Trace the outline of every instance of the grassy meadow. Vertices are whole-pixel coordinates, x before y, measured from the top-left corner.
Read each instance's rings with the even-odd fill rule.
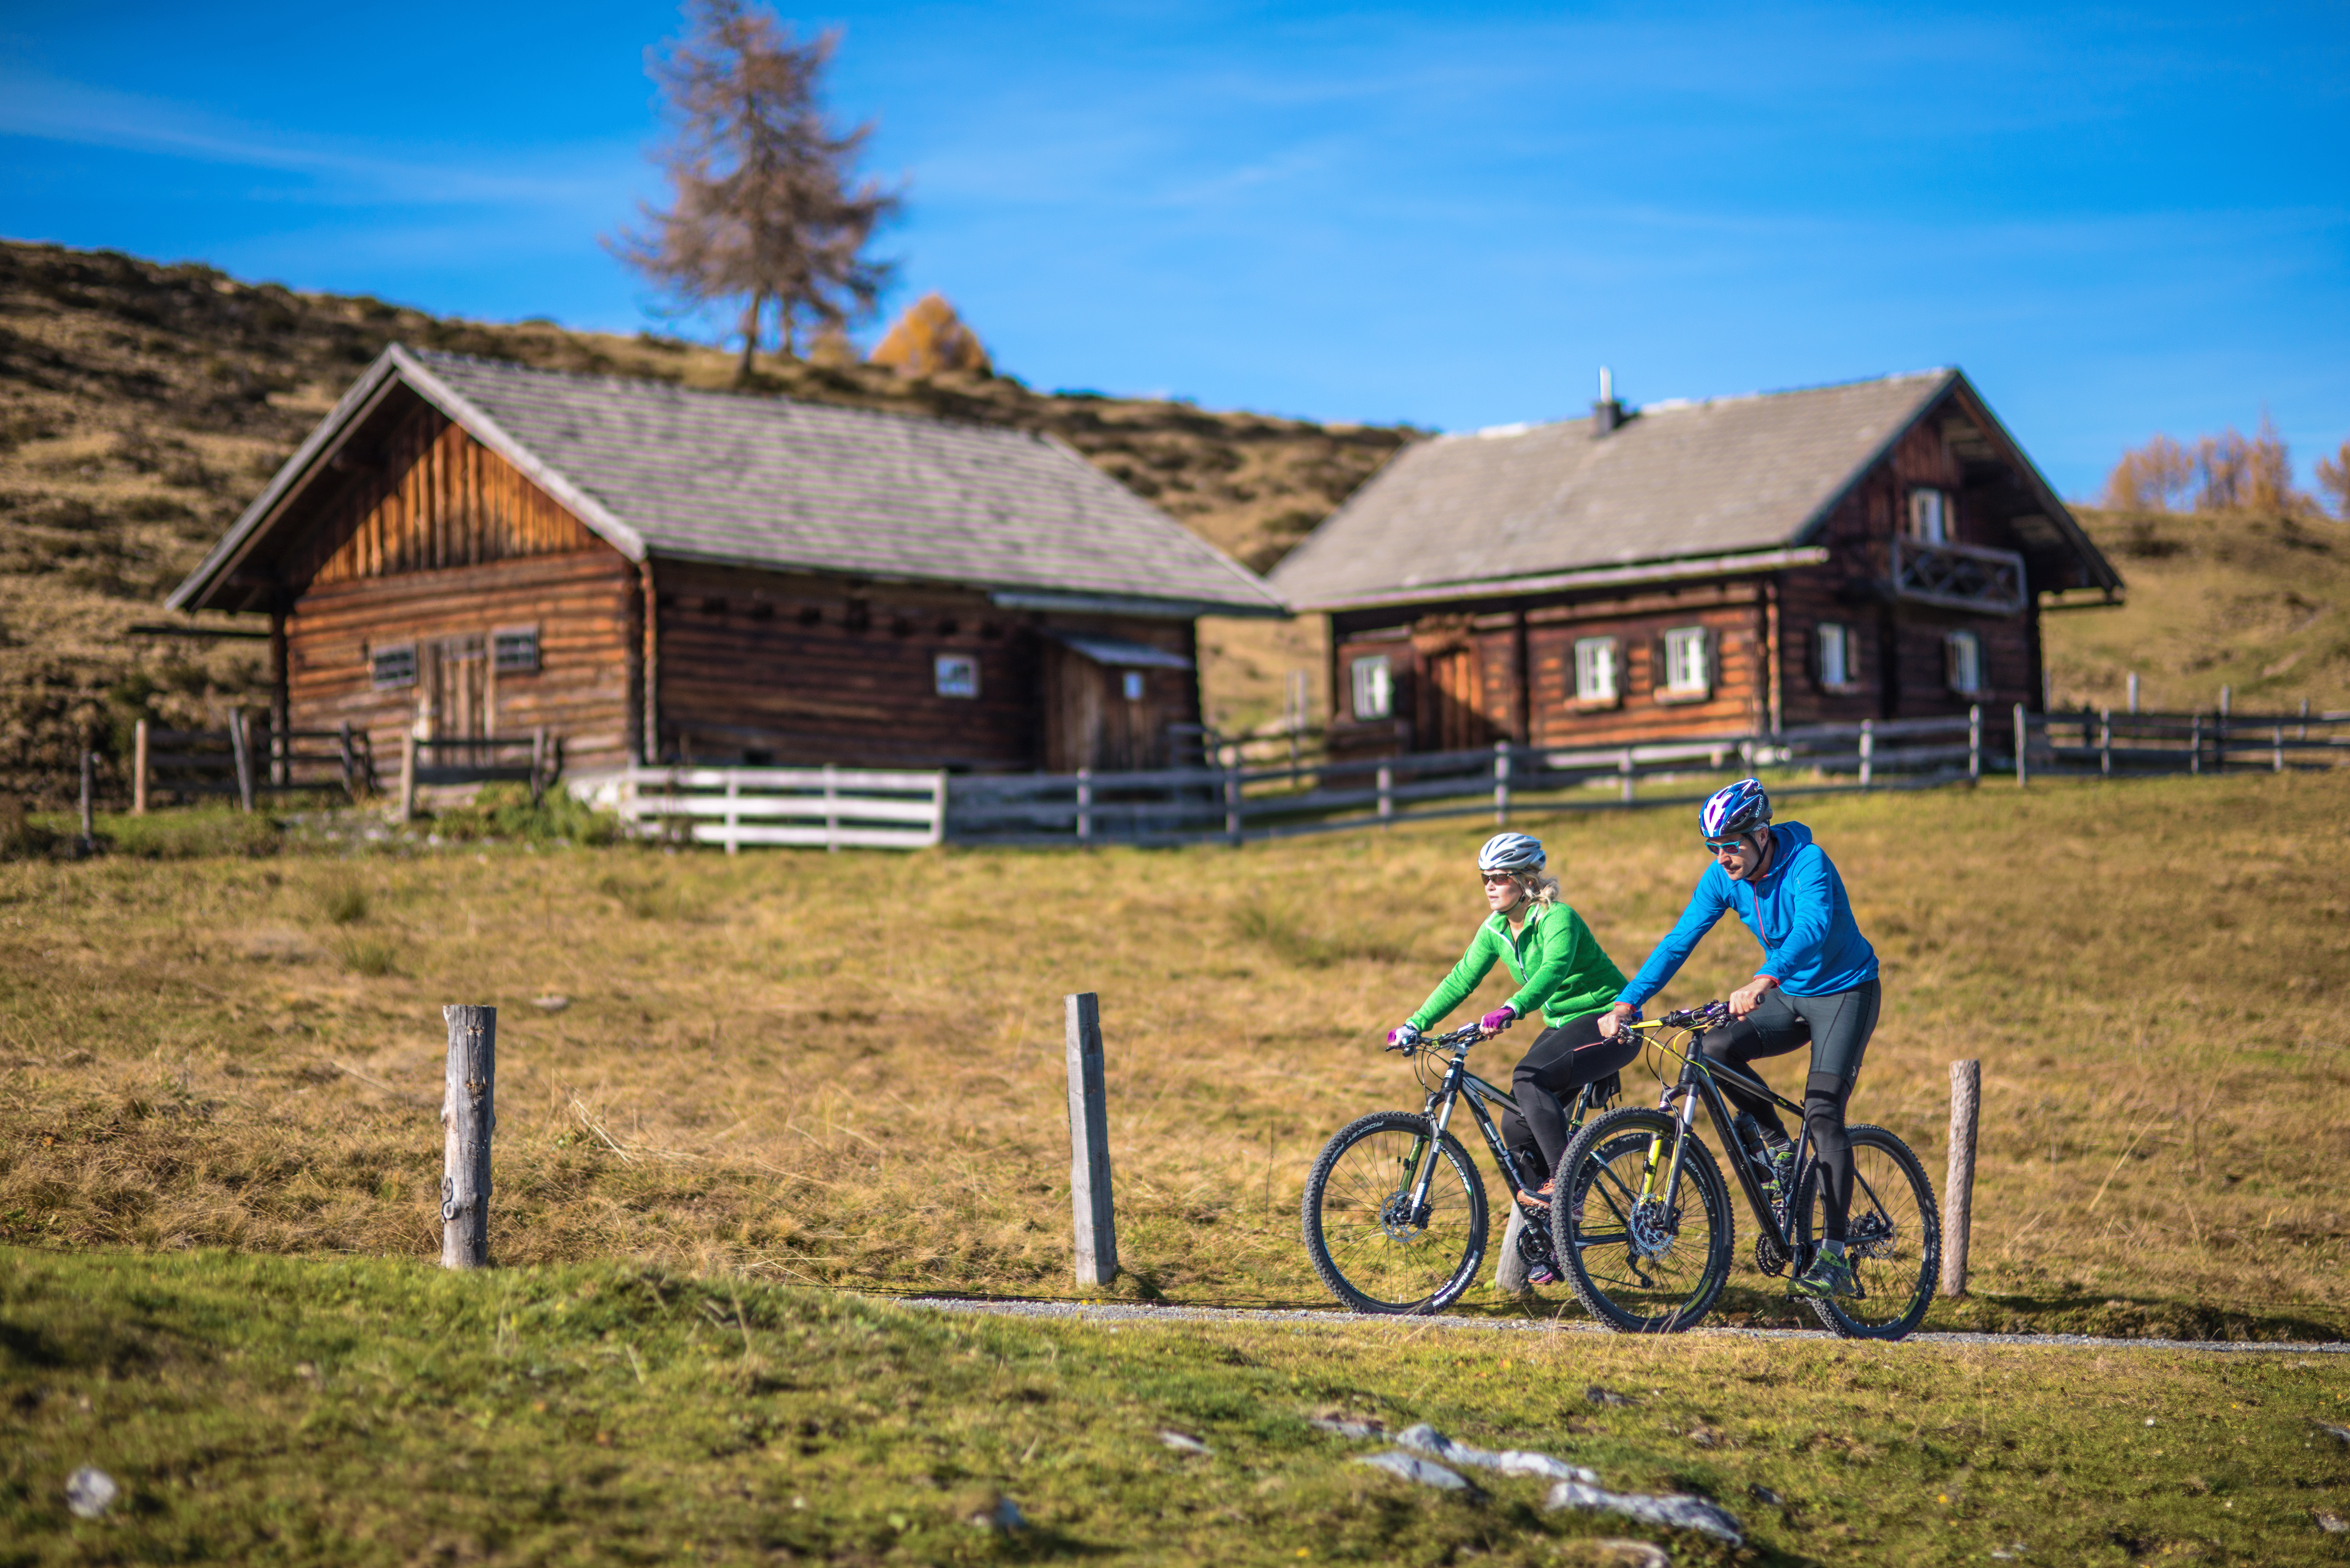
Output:
[[[1377,1044],[1457,954],[1478,914],[1473,821],[1230,850],[743,855],[493,846],[0,865],[0,1241],[32,1248],[435,1256],[443,1002],[500,1006],[493,1258],[511,1266],[610,1260],[782,1282],[979,1293],[1071,1294],[1060,996],[1102,994],[1125,1294],[1184,1302],[1322,1302],[1296,1234],[1302,1177],[1325,1137],[1361,1111],[1418,1103],[1409,1072]],[[2350,1150],[2350,888],[2334,865],[2350,774],[1949,791],[1825,800],[1794,808],[1836,857],[1886,966],[1887,1006],[1852,1112],[1905,1136],[1940,1180],[1950,1059],[1981,1056],[1986,1083],[1970,1300],[1935,1305],[1936,1325],[2277,1338],[2350,1332],[2341,1164]],[[1702,863],[1684,811],[1536,819],[1573,900],[1627,971],[1673,918]],[[1700,1002],[1752,971],[1751,940],[1725,926],[1666,998]],[[1794,1321],[1751,1264],[1733,1274],[1730,1321]],[[1481,1288],[1462,1311],[1575,1311],[1559,1291],[1530,1309]]]
[[[1679,1563],[2209,1563],[2277,1565],[2337,1562],[2350,1455],[2331,1433],[2350,1413],[2338,1358],[1971,1345],[1499,1334],[1428,1326],[1044,1324],[929,1313],[827,1293],[619,1262],[445,1274],[415,1260],[17,1252],[0,1282],[0,1564],[140,1563],[974,1563],[1045,1560],[1271,1564],[1327,1562],[1653,1567],[1659,1540]],[[1309,1423],[1334,1415],[1399,1428],[1424,1419],[1458,1441],[1540,1449],[1595,1469],[1610,1490],[1708,1495],[1739,1519],[1743,1549],[1604,1515],[1544,1510],[1547,1482],[1477,1473],[1485,1499],[1435,1493],[1350,1462],[1388,1444],[1330,1435]],[[88,1463],[122,1489],[105,1517],[78,1521],[66,1510],[64,1477]]]

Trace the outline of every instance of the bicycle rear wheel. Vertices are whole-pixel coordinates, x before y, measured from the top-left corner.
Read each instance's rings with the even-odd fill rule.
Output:
[[[1856,1298],[1809,1299],[1806,1303],[1825,1327],[1843,1337],[1900,1339],[1913,1331],[1925,1316],[1939,1279],[1941,1244],[1938,1208],[1923,1167],[1903,1140],[1883,1127],[1864,1125],[1848,1127],[1856,1177],[1848,1217],[1846,1254],[1860,1293]],[[1798,1190],[1795,1210],[1800,1257],[1814,1257],[1824,1227],[1825,1198],[1817,1166],[1807,1168]]]
[[[1565,1149],[1555,1185],[1553,1222],[1555,1249],[1575,1295],[1600,1322],[1619,1332],[1668,1333],[1691,1328],[1710,1311],[1726,1282],[1730,1267],[1733,1222],[1728,1193],[1711,1153],[1689,1134],[1678,1199],[1667,1206],[1661,1190],[1679,1123],[1662,1111],[1636,1107],[1611,1112],[1590,1121]]]
[[[1462,1145],[1448,1132],[1437,1141],[1429,1118],[1403,1111],[1366,1115],[1341,1130],[1325,1147],[1309,1174],[1303,1199],[1304,1240],[1321,1281],[1341,1303],[1360,1312],[1397,1314],[1433,1314],[1457,1299],[1473,1280],[1484,1254],[1489,1223],[1483,1183]],[[1433,1159],[1425,1201],[1415,1211],[1410,1198],[1419,1174]]]

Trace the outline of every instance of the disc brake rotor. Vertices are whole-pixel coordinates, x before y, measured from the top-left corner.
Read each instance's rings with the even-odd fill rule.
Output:
[[[1409,1189],[1391,1194],[1380,1206],[1378,1217],[1381,1229],[1391,1241],[1409,1242],[1418,1238],[1424,1230],[1424,1222],[1416,1223]]]
[[[1665,1207],[1661,1199],[1644,1199],[1637,1204],[1630,1216],[1627,1230],[1633,1248],[1638,1255],[1651,1259],[1660,1259],[1669,1253],[1677,1237],[1678,1213]]]

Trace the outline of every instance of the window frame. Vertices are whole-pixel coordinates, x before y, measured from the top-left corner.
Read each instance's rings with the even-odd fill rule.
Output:
[[[491,632],[489,653],[493,670],[499,676],[539,673],[543,669],[543,651],[538,626],[533,625],[495,628]],[[510,642],[519,643],[526,639],[528,649],[528,663],[507,661],[507,647]]]
[[[1353,655],[1349,660],[1349,714],[1356,722],[1383,722],[1393,718],[1395,683],[1392,655],[1385,652]],[[1375,691],[1377,700],[1367,702],[1366,697]]]
[[[1711,628],[1700,623],[1667,628],[1659,635],[1657,646],[1661,667],[1652,680],[1654,699],[1660,703],[1671,704],[1700,702],[1711,699],[1716,682],[1712,664],[1715,647]],[[1697,684],[1684,686],[1676,682],[1676,644],[1685,649],[1693,642],[1696,649],[1695,669]]]
[[[935,697],[956,701],[976,701],[981,695],[982,681],[981,662],[977,654],[942,650],[933,655],[933,685]]]
[[[1624,685],[1621,639],[1612,634],[1575,638],[1573,644],[1574,705],[1582,710],[1607,709],[1621,705]],[[1594,689],[1598,683],[1586,680],[1599,655],[1604,655],[1606,679],[1604,691]]]
[[[1990,690],[1984,679],[1984,663],[1981,636],[1976,629],[1960,628],[1944,632],[1945,673],[1947,689],[1957,694],[1979,698]],[[1961,673],[1970,676],[1971,684],[1961,683]],[[1970,670],[1962,670],[1961,664],[1972,666]],[[1967,649],[1962,659],[1960,648]]]
[[[369,646],[367,651],[372,687],[375,691],[391,691],[411,689],[418,684],[420,673],[419,644],[413,639],[396,643]],[[405,661],[405,672],[387,679],[385,673],[386,659],[399,659],[402,655]]]
[[[1906,536],[1918,543],[1930,545],[1943,545],[1952,542],[1951,495],[1938,486],[1918,486],[1910,489],[1904,531]],[[1934,522],[1931,535],[1925,531],[1924,519],[1929,501]]]
[[[1813,639],[1814,680],[1821,691],[1833,693],[1850,693],[1863,689],[1856,671],[1858,628],[1853,622],[1822,621],[1814,624]],[[1831,675],[1827,652],[1831,633],[1838,645],[1837,673]]]

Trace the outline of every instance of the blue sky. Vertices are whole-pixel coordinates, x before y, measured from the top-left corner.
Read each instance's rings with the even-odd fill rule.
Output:
[[[2274,416],[2303,471],[2350,431],[2350,7],[2083,9],[1889,6],[1245,7],[1138,3],[1061,5],[837,5],[786,17],[846,29],[831,95],[842,116],[879,121],[869,167],[909,182],[909,215],[883,242],[903,263],[896,304],[935,287],[955,301],[1008,369],[1037,386],[1172,392],[1214,406],[1458,428],[1579,412],[1604,362],[1633,402],[1817,383],[1939,364],[1962,365],[2066,494],[2091,495],[2117,452],[2159,429],[2181,437]],[[445,313],[628,330],[656,322],[638,286],[597,243],[660,190],[642,154],[659,130],[642,53],[678,26],[673,5],[581,0],[558,11],[418,2],[399,9],[160,5],[0,9],[0,234],[210,263],[296,287],[370,293]]]

